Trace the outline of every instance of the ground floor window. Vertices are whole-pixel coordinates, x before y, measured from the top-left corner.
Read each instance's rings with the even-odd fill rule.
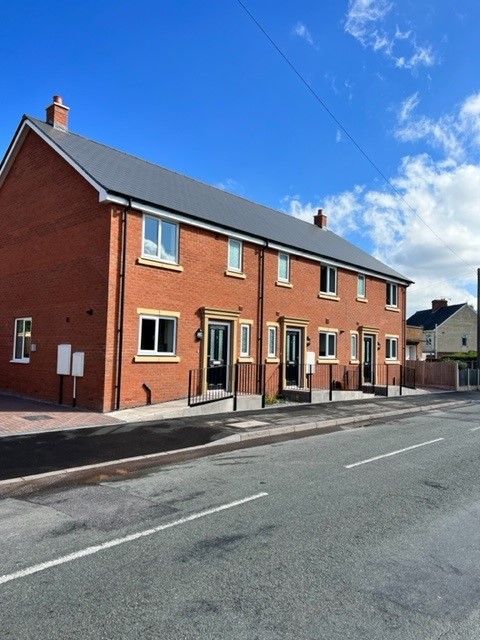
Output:
[[[320,332],[320,350],[319,354],[321,358],[336,358],[336,333],[324,332]]]
[[[273,326],[268,326],[268,358],[275,358],[277,354],[277,328]]]
[[[250,357],[250,347],[251,337],[250,339],[251,328],[249,324],[241,324],[241,340],[240,357]]]
[[[396,338],[386,338],[386,359],[392,359],[396,360],[398,357],[398,339]]]
[[[156,316],[140,316],[140,330],[139,353],[146,355],[176,355],[176,343],[177,319],[175,318]]]
[[[14,339],[14,344],[13,361],[28,363],[30,360],[31,342],[32,318],[19,318],[15,320]]]

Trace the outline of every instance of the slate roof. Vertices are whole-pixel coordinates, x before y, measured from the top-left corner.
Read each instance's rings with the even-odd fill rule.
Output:
[[[447,320],[468,303],[462,303],[455,305],[447,306],[440,308],[435,311],[431,309],[418,311],[407,319],[407,325],[411,326],[422,327],[424,331],[434,330],[436,325],[439,326]]]
[[[122,196],[172,211],[225,228],[289,247],[375,273],[387,278],[393,278],[409,285],[412,281],[331,231],[302,221],[283,213],[219,189],[70,132],[63,132],[33,117],[23,116],[26,120],[42,131],[53,143],[98,184],[110,194]]]

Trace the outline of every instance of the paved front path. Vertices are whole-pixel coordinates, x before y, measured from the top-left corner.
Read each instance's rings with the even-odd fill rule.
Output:
[[[69,429],[97,425],[103,425],[122,424],[122,421],[107,415],[46,402],[42,402],[12,395],[0,394],[0,437],[25,433],[35,433],[47,431]]]

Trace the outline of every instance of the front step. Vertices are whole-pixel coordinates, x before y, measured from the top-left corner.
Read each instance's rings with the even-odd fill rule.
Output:
[[[305,403],[310,403],[310,391],[301,389],[283,389],[282,395],[286,400],[290,402]]]

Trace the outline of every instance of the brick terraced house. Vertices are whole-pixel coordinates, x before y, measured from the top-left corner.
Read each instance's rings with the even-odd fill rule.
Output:
[[[103,411],[186,398],[192,370],[196,395],[233,386],[233,363],[254,367],[260,385],[259,370],[270,394],[306,386],[307,373],[318,375],[330,364],[356,370],[358,387],[372,382],[378,366],[401,365],[405,359],[405,325],[406,289],[411,281],[329,230],[323,210],[319,210],[312,225],[67,131],[69,109],[56,95],[44,121],[24,115],[0,166],[0,212],[2,228],[0,239],[0,389],[36,398],[70,403],[74,397],[78,406]]]

